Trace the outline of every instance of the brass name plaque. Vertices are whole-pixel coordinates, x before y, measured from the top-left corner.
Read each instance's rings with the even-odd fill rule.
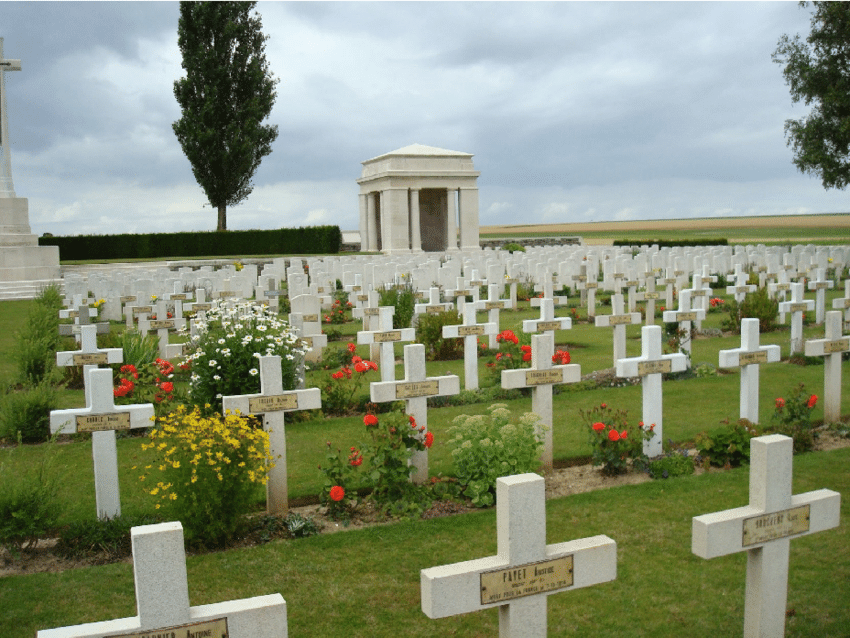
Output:
[[[363,302],[367,302],[369,300],[369,296],[370,295],[367,294],[363,295],[357,295],[356,298],[359,301]]]
[[[504,302],[485,302],[485,310],[502,309],[504,309]]]
[[[469,284],[470,286],[479,287],[483,286],[485,282],[478,280],[474,281],[470,281]]]
[[[321,286],[320,286],[318,287],[317,288],[317,292],[321,294],[325,292],[325,288]]]
[[[585,275],[575,275],[571,278],[575,281],[583,282],[587,280],[587,276]]]
[[[225,290],[221,291],[217,291],[219,292],[217,293],[220,298],[227,297],[235,297],[236,295],[237,294],[233,291],[229,290]]]
[[[681,270],[677,270],[675,271],[674,272],[674,276],[679,277],[679,276],[683,276],[685,273],[685,271]]]
[[[72,311],[68,311],[67,316],[69,318],[75,318],[79,317],[79,312],[75,310],[70,310]]]
[[[416,291],[414,294],[414,298],[418,300],[422,299],[426,296],[425,295],[424,293],[420,291]]]
[[[309,349],[313,349],[313,337],[300,337],[299,342]]]
[[[375,307],[367,307],[362,309],[365,316],[379,316],[380,313],[379,308]]]
[[[87,365],[95,365],[108,364],[108,357],[107,353],[83,353],[79,354],[74,354],[72,358],[73,364],[74,366]]]
[[[257,397],[249,399],[248,409],[250,414],[258,414],[277,411],[294,410],[298,409],[298,395],[294,393],[292,394],[274,395]]]
[[[616,280],[616,278],[623,279],[625,278],[625,274],[623,273],[614,273],[613,276]]]
[[[374,343],[394,342],[401,341],[401,331],[394,331],[378,332],[374,333]]]
[[[631,287],[637,287],[639,284],[640,283],[636,280],[630,280],[626,281],[626,286]]]
[[[437,314],[446,311],[445,307],[441,305],[428,305],[425,309],[427,314]]]
[[[456,290],[452,292],[455,297],[463,296],[466,296],[472,294],[467,290]]]
[[[90,432],[110,430],[123,430],[130,429],[131,425],[131,417],[129,412],[118,412],[114,413],[110,413],[86,415],[76,416],[76,427],[78,432]]]
[[[109,638],[228,638],[227,618],[210,620],[197,623],[153,630],[149,630],[111,636]]]
[[[136,314],[150,313],[154,311],[153,310],[152,306],[137,306],[133,307],[133,313]]]
[[[150,321],[149,326],[151,330],[168,329],[174,329],[176,326],[174,319],[168,320],[156,320]]]
[[[817,290],[827,289],[829,286],[828,287],[828,282],[814,282],[814,289]]]
[[[544,385],[563,383],[563,369],[550,369],[548,370],[527,370],[525,376],[525,382],[527,386]]]
[[[539,594],[567,588],[573,585],[573,556],[569,555],[561,558],[505,569],[482,573],[480,577],[481,604],[503,604],[507,601],[526,596]]]
[[[810,505],[804,505],[799,507],[746,519],[743,524],[742,546],[745,547],[781,538],[808,531],[810,527]]]
[[[197,312],[202,311],[209,311],[212,307],[212,303],[193,303],[192,306],[192,310]]]
[[[808,307],[807,308],[807,304],[803,303],[798,303],[794,304],[790,304],[790,312],[795,312],[806,311]]]
[[[485,330],[484,326],[458,326],[458,336],[477,336],[485,334]]]
[[[775,290],[778,291],[790,291],[791,288],[790,283],[779,283],[775,285]]]
[[[702,297],[706,296],[709,291],[705,289],[692,289],[691,292],[691,296],[694,297]]]
[[[119,302],[124,303],[133,302],[137,300],[137,296],[123,296],[119,297]]]
[[[317,314],[311,314],[309,315],[303,315],[303,321],[306,322],[318,322],[319,318]]]
[[[170,300],[175,301],[184,301],[188,298],[186,294],[173,294],[171,295],[170,296]]]
[[[585,289],[594,289],[598,288],[598,282],[585,282]]]
[[[362,287],[359,285],[356,285],[351,287],[353,292],[358,292],[362,290]]]
[[[748,365],[764,363],[768,363],[768,358],[767,351],[756,351],[758,352],[741,353],[739,356],[739,365]]]
[[[439,394],[439,382],[435,380],[431,381],[425,381],[400,383],[395,386],[396,399],[398,400],[422,397],[427,396],[434,396]]]
[[[664,281],[664,284],[671,285],[669,284],[674,284],[677,282],[676,278],[666,278],[662,281]]]
[[[643,295],[645,300],[652,300],[659,299],[660,297],[660,293],[658,292],[644,292]]]
[[[672,361],[668,359],[661,359],[661,360],[638,362],[638,376],[644,376],[649,374],[668,373],[672,372]]]
[[[824,342],[824,353],[835,353],[844,352],[850,350],[850,340],[846,338],[842,339],[834,340]]]
[[[558,330],[561,329],[562,325],[560,321],[539,321],[537,324],[537,330],[540,331]]]
[[[751,290],[749,285],[745,285],[743,286],[738,286],[733,289],[736,294],[747,293]]]
[[[677,315],[676,321],[682,322],[689,321],[695,321],[697,318],[697,312],[678,312]]]
[[[609,321],[609,325],[613,326],[618,325],[627,325],[632,324],[632,318],[631,314],[626,314],[622,315],[610,315]]]

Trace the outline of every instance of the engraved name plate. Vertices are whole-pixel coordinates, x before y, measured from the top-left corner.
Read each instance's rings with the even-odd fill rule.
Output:
[[[791,304],[790,307],[790,312],[794,312],[805,311],[807,310],[807,305],[804,303],[797,303],[795,304]]]
[[[75,354],[72,356],[73,366],[88,365],[95,365],[108,364],[108,357],[107,353],[83,353],[79,354]]]
[[[379,308],[375,307],[374,308],[370,307],[368,307],[363,309],[364,315],[367,316],[379,316],[380,312]]]
[[[846,338],[836,340],[826,341],[823,343],[824,353],[835,353],[844,352],[850,350],[850,340]]]
[[[632,317],[629,313],[624,315],[610,315],[609,321],[609,325],[625,325],[632,324]]]
[[[678,312],[676,321],[682,322],[687,321],[695,321],[697,318],[697,312]]]
[[[369,295],[367,294],[363,295],[357,295],[356,298],[358,301],[365,302],[369,300]]]
[[[301,337],[300,339],[299,337],[299,342],[309,349],[313,349],[313,337]]]
[[[525,381],[527,386],[556,384],[563,382],[563,370],[559,369],[551,369],[549,370],[527,370],[525,376]]]
[[[672,361],[668,359],[661,359],[661,360],[638,362],[638,376],[644,376],[649,374],[668,373],[672,371]]]
[[[562,326],[561,321],[539,321],[537,324],[537,330],[542,331],[559,330]]]
[[[176,326],[175,322],[172,318],[168,320],[156,320],[150,321],[149,326],[151,330],[168,329],[174,329]]]
[[[746,519],[743,523],[743,529],[742,546],[745,547],[781,538],[808,531],[810,524],[810,505],[804,505],[799,507]]]
[[[790,291],[791,288],[790,283],[779,283],[775,285],[775,290],[778,291]]]
[[[692,289],[691,292],[691,296],[694,297],[702,297],[706,296],[709,291],[705,289]]]
[[[303,315],[303,322],[318,322],[319,318],[317,314],[312,314],[308,315]]]
[[[188,298],[186,294],[173,294],[171,295],[170,296],[170,300],[177,301],[184,301]]]
[[[433,396],[439,394],[439,382],[435,380],[431,381],[426,381],[398,383],[395,387],[396,400],[415,398],[426,396]]]
[[[507,601],[525,596],[549,592],[570,587],[573,583],[573,555],[560,558],[529,564],[517,567],[487,572],[480,574],[480,580],[481,604],[503,604]]]
[[[586,282],[585,284],[585,288],[588,289],[594,289],[598,288],[598,282]]]
[[[626,286],[631,287],[637,287],[639,284],[640,283],[636,280],[629,280],[626,282]]]
[[[441,305],[428,305],[425,309],[427,314],[437,314],[446,311],[445,307]]]
[[[138,299],[136,298],[138,297],[130,295],[132,296],[121,296],[118,300],[122,303],[134,302]]]
[[[401,341],[401,331],[388,331],[384,332],[378,332],[374,333],[374,342],[377,343],[392,342]]]
[[[253,414],[289,410],[298,410],[298,395],[294,393],[288,394],[265,396],[257,397],[249,399],[248,408],[249,413]]]
[[[458,336],[476,336],[485,334],[484,330],[485,330],[484,326],[458,326]]]
[[[198,312],[203,311],[209,311],[212,307],[212,303],[193,303],[192,306],[192,311]]]
[[[123,430],[130,429],[131,425],[131,419],[129,411],[113,413],[82,415],[76,417],[76,427],[78,432],[91,432],[109,430]]]
[[[236,296],[236,292],[229,290],[224,290],[217,293],[220,298],[227,297],[232,297]]]
[[[504,302],[485,302],[485,310],[502,309],[504,309]]]
[[[137,306],[133,307],[133,314],[138,314],[149,313],[153,312],[153,310],[152,306]]]
[[[660,297],[660,293],[658,292],[644,292],[643,295],[645,300],[652,300],[659,299]]]
[[[228,638],[227,618],[222,618],[189,624],[152,630],[110,636],[110,638]]]
[[[747,365],[764,363],[768,363],[768,356],[767,351],[757,351],[759,352],[741,353],[739,356],[739,365]]]

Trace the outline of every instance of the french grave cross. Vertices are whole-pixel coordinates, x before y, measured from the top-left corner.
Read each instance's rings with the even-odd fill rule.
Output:
[[[554,314],[554,304],[552,299],[544,298],[540,300],[540,317],[537,319],[523,320],[522,325],[523,332],[528,333],[540,332],[551,335],[554,339],[555,330],[567,330],[572,328],[572,322],[571,318],[567,317],[556,318]]]
[[[415,328],[393,329],[393,315],[396,309],[391,306],[379,307],[379,321],[378,330],[368,331],[358,331],[357,336],[357,343],[361,345],[366,344],[380,344],[380,369],[382,381],[391,381],[395,379],[395,358],[394,347],[396,342],[410,342],[415,340]]]
[[[100,638],[107,636],[118,638],[172,638],[194,636],[209,638],[253,638],[257,636],[272,638],[286,638],[288,634],[286,604],[280,593],[193,607],[189,603],[188,584],[182,525],[178,522],[165,522],[160,524],[132,527],[131,535],[137,615],[133,617],[38,631],[35,638]]]
[[[709,559],[747,551],[746,587],[744,617],[744,638],[772,638],[784,636],[787,598],[790,544],[791,539],[837,527],[840,513],[840,493],[823,489],[792,496],[793,438],[775,434],[751,439],[749,491],[749,505],[695,517],[692,521],[692,552],[701,558]]]
[[[550,545],[546,545],[545,480],[541,476],[531,473],[497,478],[497,555],[458,563],[423,569],[420,576],[421,609],[429,618],[436,619],[498,607],[500,634],[503,638],[544,638],[547,634],[547,595],[608,582],[616,579],[617,548],[614,540],[605,535],[601,535]]]
[[[321,391],[317,388],[289,391],[284,391],[282,383],[281,358],[278,354],[259,357],[261,391],[257,394],[226,396],[222,398],[223,409],[232,413],[238,412],[244,415],[263,415],[263,429],[268,433],[270,446],[270,455],[275,465],[269,469],[269,479],[267,483],[267,511],[273,514],[285,514],[288,510],[287,466],[286,449],[285,416],[286,412],[321,408]]]
[[[488,312],[488,322],[496,324],[496,330],[499,331],[500,317],[500,311],[505,308],[505,300],[500,299],[500,292],[503,290],[504,286],[500,284],[488,284],[488,299],[479,301],[475,304],[477,310],[484,310]],[[489,349],[498,349],[499,343],[496,338],[498,334],[490,334],[488,345]]]
[[[641,320],[641,316],[639,312],[631,313],[625,313],[623,295],[620,293],[616,293],[611,296],[612,310],[612,315],[601,315],[595,317],[595,327],[613,327],[613,358],[614,366],[616,366],[618,360],[626,357],[626,325],[639,324]]]
[[[790,354],[801,351],[803,344],[803,314],[807,311],[811,311],[814,307],[814,300],[803,300],[804,288],[803,283],[790,283],[791,296],[791,300],[778,303],[779,312],[783,314],[787,312],[791,313]]]
[[[468,390],[478,389],[478,351],[477,340],[479,336],[487,335],[496,333],[498,327],[493,323],[476,323],[476,310],[473,304],[466,304],[463,313],[463,324],[442,326],[442,338],[464,338],[464,387]]]
[[[89,325],[80,327],[81,348],[77,351],[64,351],[56,353],[56,365],[60,367],[83,366],[83,374],[84,382],[87,381],[86,370],[95,369],[100,365],[106,365],[123,362],[123,348],[105,348],[101,349],[97,347],[96,325]],[[87,384],[85,390],[86,401],[89,402],[89,389]]]
[[[679,344],[680,349],[689,357],[691,352],[691,322],[696,320],[705,318],[705,311],[701,309],[698,310],[692,309],[690,290],[684,289],[679,296],[679,310],[665,310],[662,314],[662,318],[664,322],[677,322],[679,326],[680,337]]]
[[[655,325],[656,302],[660,297],[660,292],[656,291],[656,281],[653,271],[645,273],[645,278],[644,291],[640,292],[635,295],[636,300],[646,302],[645,315],[645,325]]]
[[[850,278],[845,281],[845,292],[844,297],[833,299],[832,305],[835,310],[844,310],[844,322],[846,323],[850,322]]]
[[[825,308],[825,292],[827,288],[833,288],[834,282],[825,278],[825,268],[816,268],[816,280],[810,280],[808,284],[808,290],[816,290],[815,307],[816,317],[815,322],[820,325],[824,320]]]
[[[725,368],[740,367],[740,418],[747,419],[752,423],[758,423],[759,417],[759,364],[780,361],[780,347],[776,345],[759,346],[759,320],[755,318],[743,318],[741,322],[741,347],[735,349],[723,350],[719,351],[719,366]]]
[[[838,422],[840,418],[841,392],[841,365],[843,353],[850,351],[850,336],[842,336],[842,311],[834,310],[826,313],[825,328],[825,338],[805,341],[805,355],[810,357],[819,356],[824,356],[824,422],[828,424]]]

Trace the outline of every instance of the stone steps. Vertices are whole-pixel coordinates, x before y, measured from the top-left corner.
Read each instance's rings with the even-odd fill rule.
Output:
[[[32,299],[38,296],[39,292],[44,288],[52,284],[57,284],[62,292],[63,290],[63,281],[60,279],[47,279],[43,280],[11,281],[0,282],[0,301],[9,300],[17,300]]]

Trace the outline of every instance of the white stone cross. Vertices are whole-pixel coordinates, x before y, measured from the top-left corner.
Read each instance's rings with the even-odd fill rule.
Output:
[[[552,334],[532,335],[532,364],[530,369],[502,370],[501,375],[501,384],[504,389],[532,388],[532,412],[541,418],[541,424],[546,427],[543,438],[544,446],[542,461],[544,473],[552,472],[553,462],[553,410],[552,397],[554,384],[575,383],[581,381],[581,369],[579,364],[551,365],[554,352],[554,338]]]
[[[808,281],[808,290],[816,290],[815,307],[816,316],[815,321],[819,325],[823,322],[825,313],[825,292],[827,288],[833,288],[834,282],[825,278],[825,268],[816,268],[816,279]]]
[[[462,277],[456,277],[456,288],[444,291],[447,297],[453,297],[455,300],[457,311],[459,314],[463,315],[464,310],[466,303],[466,295],[472,295],[472,290],[466,288],[465,278],[461,276]]]
[[[741,348],[719,351],[719,366],[725,368],[740,367],[740,418],[748,419],[753,424],[758,423],[759,415],[759,364],[780,361],[780,347],[776,345],[759,346],[759,320],[755,318],[743,318],[741,322]]]
[[[437,287],[430,287],[429,292],[428,303],[418,303],[414,305],[414,311],[416,315],[425,313],[428,314],[435,314],[451,310],[453,306],[450,302],[440,302],[440,289]]]
[[[427,433],[428,419],[427,398],[434,396],[446,396],[458,394],[461,390],[458,375],[449,375],[434,377],[426,377],[425,353],[424,344],[410,344],[404,346],[404,379],[400,381],[372,382],[370,386],[370,400],[375,403],[382,403],[406,400],[406,413],[413,416],[418,426],[424,426]],[[414,451],[410,463],[415,468],[411,477],[414,483],[423,484],[428,478],[428,449],[421,451]]]
[[[674,298],[673,296],[678,280],[674,275],[674,268],[667,268],[665,272],[666,277],[656,280],[656,284],[661,284],[665,286],[665,308],[671,308],[674,302]]]
[[[743,270],[740,264],[737,263],[735,273],[730,277],[736,281],[736,285],[732,286],[726,286],[727,294],[732,294],[735,296],[735,300],[739,303],[743,302],[746,295],[747,294],[755,291],[757,287],[754,285],[745,283],[749,280],[749,274]]]
[[[772,638],[784,636],[787,598],[790,539],[838,527],[840,511],[840,494],[827,488],[792,496],[792,473],[793,439],[775,434],[751,439],[749,501],[747,506],[694,517],[692,521],[692,552],[705,560],[747,550],[746,591],[744,617],[744,638]]]
[[[844,322],[846,323],[850,322],[850,278],[845,281],[845,292],[844,297],[840,297],[832,300],[833,309],[844,311]]]
[[[174,310],[173,316],[177,330],[184,330],[186,326],[186,321],[184,317],[184,304],[187,302],[191,302],[192,298],[190,294],[182,292],[182,284],[178,282],[175,285],[175,292],[166,295],[166,300],[172,302]],[[181,292],[177,292],[177,290],[181,290]]]
[[[579,285],[582,291],[586,292],[586,297],[588,317],[596,317],[596,302],[595,298],[599,283],[598,282],[595,273],[592,278],[588,276],[586,280],[583,281],[579,280]]]
[[[497,333],[497,324],[489,323],[476,323],[476,310],[473,304],[468,304],[464,307],[463,318],[463,324],[442,326],[442,338],[464,338],[464,387],[468,390],[478,389],[478,354],[477,337]]]
[[[653,272],[646,272],[644,288],[645,286],[645,290],[635,295],[636,300],[646,302],[645,317],[645,325],[655,325],[656,300],[660,298],[660,292],[656,291],[656,280]]]
[[[696,309],[702,309],[704,313],[708,311],[709,298],[712,292],[710,286],[706,285],[711,282],[712,278],[698,274],[694,274],[692,278],[692,288],[690,288],[692,306]],[[700,330],[702,326],[702,320],[698,318],[695,322],[696,329]]]
[[[123,348],[105,348],[101,349],[97,347],[97,328],[93,325],[80,327],[81,348],[77,351],[62,351],[56,353],[56,365],[60,367],[83,366],[84,383],[87,379],[86,370],[96,368],[100,365],[106,365],[123,362]],[[89,398],[89,387],[85,385],[85,396],[88,404]]]
[[[368,331],[358,331],[357,336],[357,343],[361,345],[366,344],[380,344],[380,369],[382,382],[395,380],[395,360],[394,345],[398,342],[412,342],[415,338],[415,328],[393,329],[393,316],[395,308],[391,306],[379,307],[379,321],[378,330]]]
[[[689,358],[691,351],[691,322],[696,320],[705,318],[705,311],[701,309],[692,309],[691,304],[691,294],[689,290],[685,288],[679,296],[679,310],[665,310],[662,315],[663,322],[677,322],[679,325],[679,331],[686,333],[686,336],[681,338],[679,344],[680,348]]]
[[[791,295],[791,300],[777,304],[781,313],[791,312],[790,355],[802,350],[803,338],[803,312],[810,311],[814,308],[814,300],[803,300],[804,288],[803,283],[790,283]]]
[[[840,420],[841,392],[841,369],[842,353],[850,351],[850,336],[842,336],[842,311],[834,310],[826,313],[825,326],[825,338],[805,341],[805,356],[825,356],[824,367],[824,423],[836,423]]]
[[[421,609],[430,618],[435,619],[499,607],[500,636],[504,638],[544,638],[547,634],[547,595],[608,582],[616,579],[617,546],[614,540],[605,535],[546,545],[545,479],[535,473],[497,478],[497,555],[423,570],[420,575]]]
[[[641,377],[643,399],[642,418],[644,429],[654,431],[655,436],[643,442],[643,453],[650,458],[663,454],[663,437],[662,374],[669,372],[679,372],[685,370],[688,364],[687,355],[680,353],[662,355],[662,327],[653,325],[642,327],[642,338],[641,357],[619,359],[616,363],[616,373],[618,377]]]
[[[158,335],[158,342],[159,356],[167,359],[168,353],[169,332],[176,329],[176,321],[172,318],[168,319],[167,306],[165,299],[156,302],[156,319],[139,319],[138,326],[139,332],[145,335],[152,331],[156,331]]]
[[[614,366],[616,366],[618,360],[626,357],[626,325],[639,324],[641,321],[641,316],[639,312],[631,313],[625,313],[623,295],[620,293],[616,293],[611,296],[612,310],[612,315],[601,315],[595,317],[595,327],[613,327],[613,358]]]
[[[182,524],[178,522],[166,522],[159,524],[135,527],[131,531],[137,616],[133,617],[38,631],[35,638],[100,638],[104,636],[154,637],[201,636],[212,638],[253,638],[257,636],[272,638],[286,638],[288,634],[286,603],[279,593],[251,598],[190,607]]]
[[[540,317],[537,319],[523,320],[522,325],[523,332],[528,333],[540,332],[551,335],[554,339],[555,330],[565,329],[563,330],[572,329],[572,322],[571,318],[567,317],[556,318],[554,314],[554,303],[552,299],[542,298],[540,305]]]
[[[286,451],[285,418],[286,412],[321,408],[321,393],[319,388],[289,391],[284,391],[282,383],[281,359],[279,355],[259,356],[261,391],[257,394],[226,396],[222,398],[223,409],[232,413],[238,412],[244,415],[263,415],[263,429],[268,433],[270,445],[270,455],[275,465],[269,470],[267,486],[267,511],[273,514],[285,514],[288,510],[287,464]]]
[[[543,293],[543,297],[535,297],[530,300],[530,307],[536,307],[540,306],[543,299],[552,299],[554,305],[563,305],[568,303],[568,298],[565,296],[559,296],[554,294],[553,276],[550,272],[543,270],[541,275],[542,281],[534,286],[534,290]]]
[[[113,373],[111,369],[98,369],[92,368],[86,371],[86,407],[50,411],[50,433],[63,433],[92,432],[92,452],[94,469],[97,515],[100,520],[113,518],[121,514],[116,439],[115,431],[127,429],[151,426],[154,415],[154,408],[152,404],[114,406]]]
[[[483,310],[488,312],[488,322],[496,324],[496,331],[499,332],[500,322],[500,311],[505,308],[505,300],[500,298],[500,292],[503,290],[504,286],[500,284],[488,284],[488,299],[479,301],[475,304],[477,310]],[[499,349],[499,343],[497,340],[497,334],[490,334],[488,344],[489,349]]]

